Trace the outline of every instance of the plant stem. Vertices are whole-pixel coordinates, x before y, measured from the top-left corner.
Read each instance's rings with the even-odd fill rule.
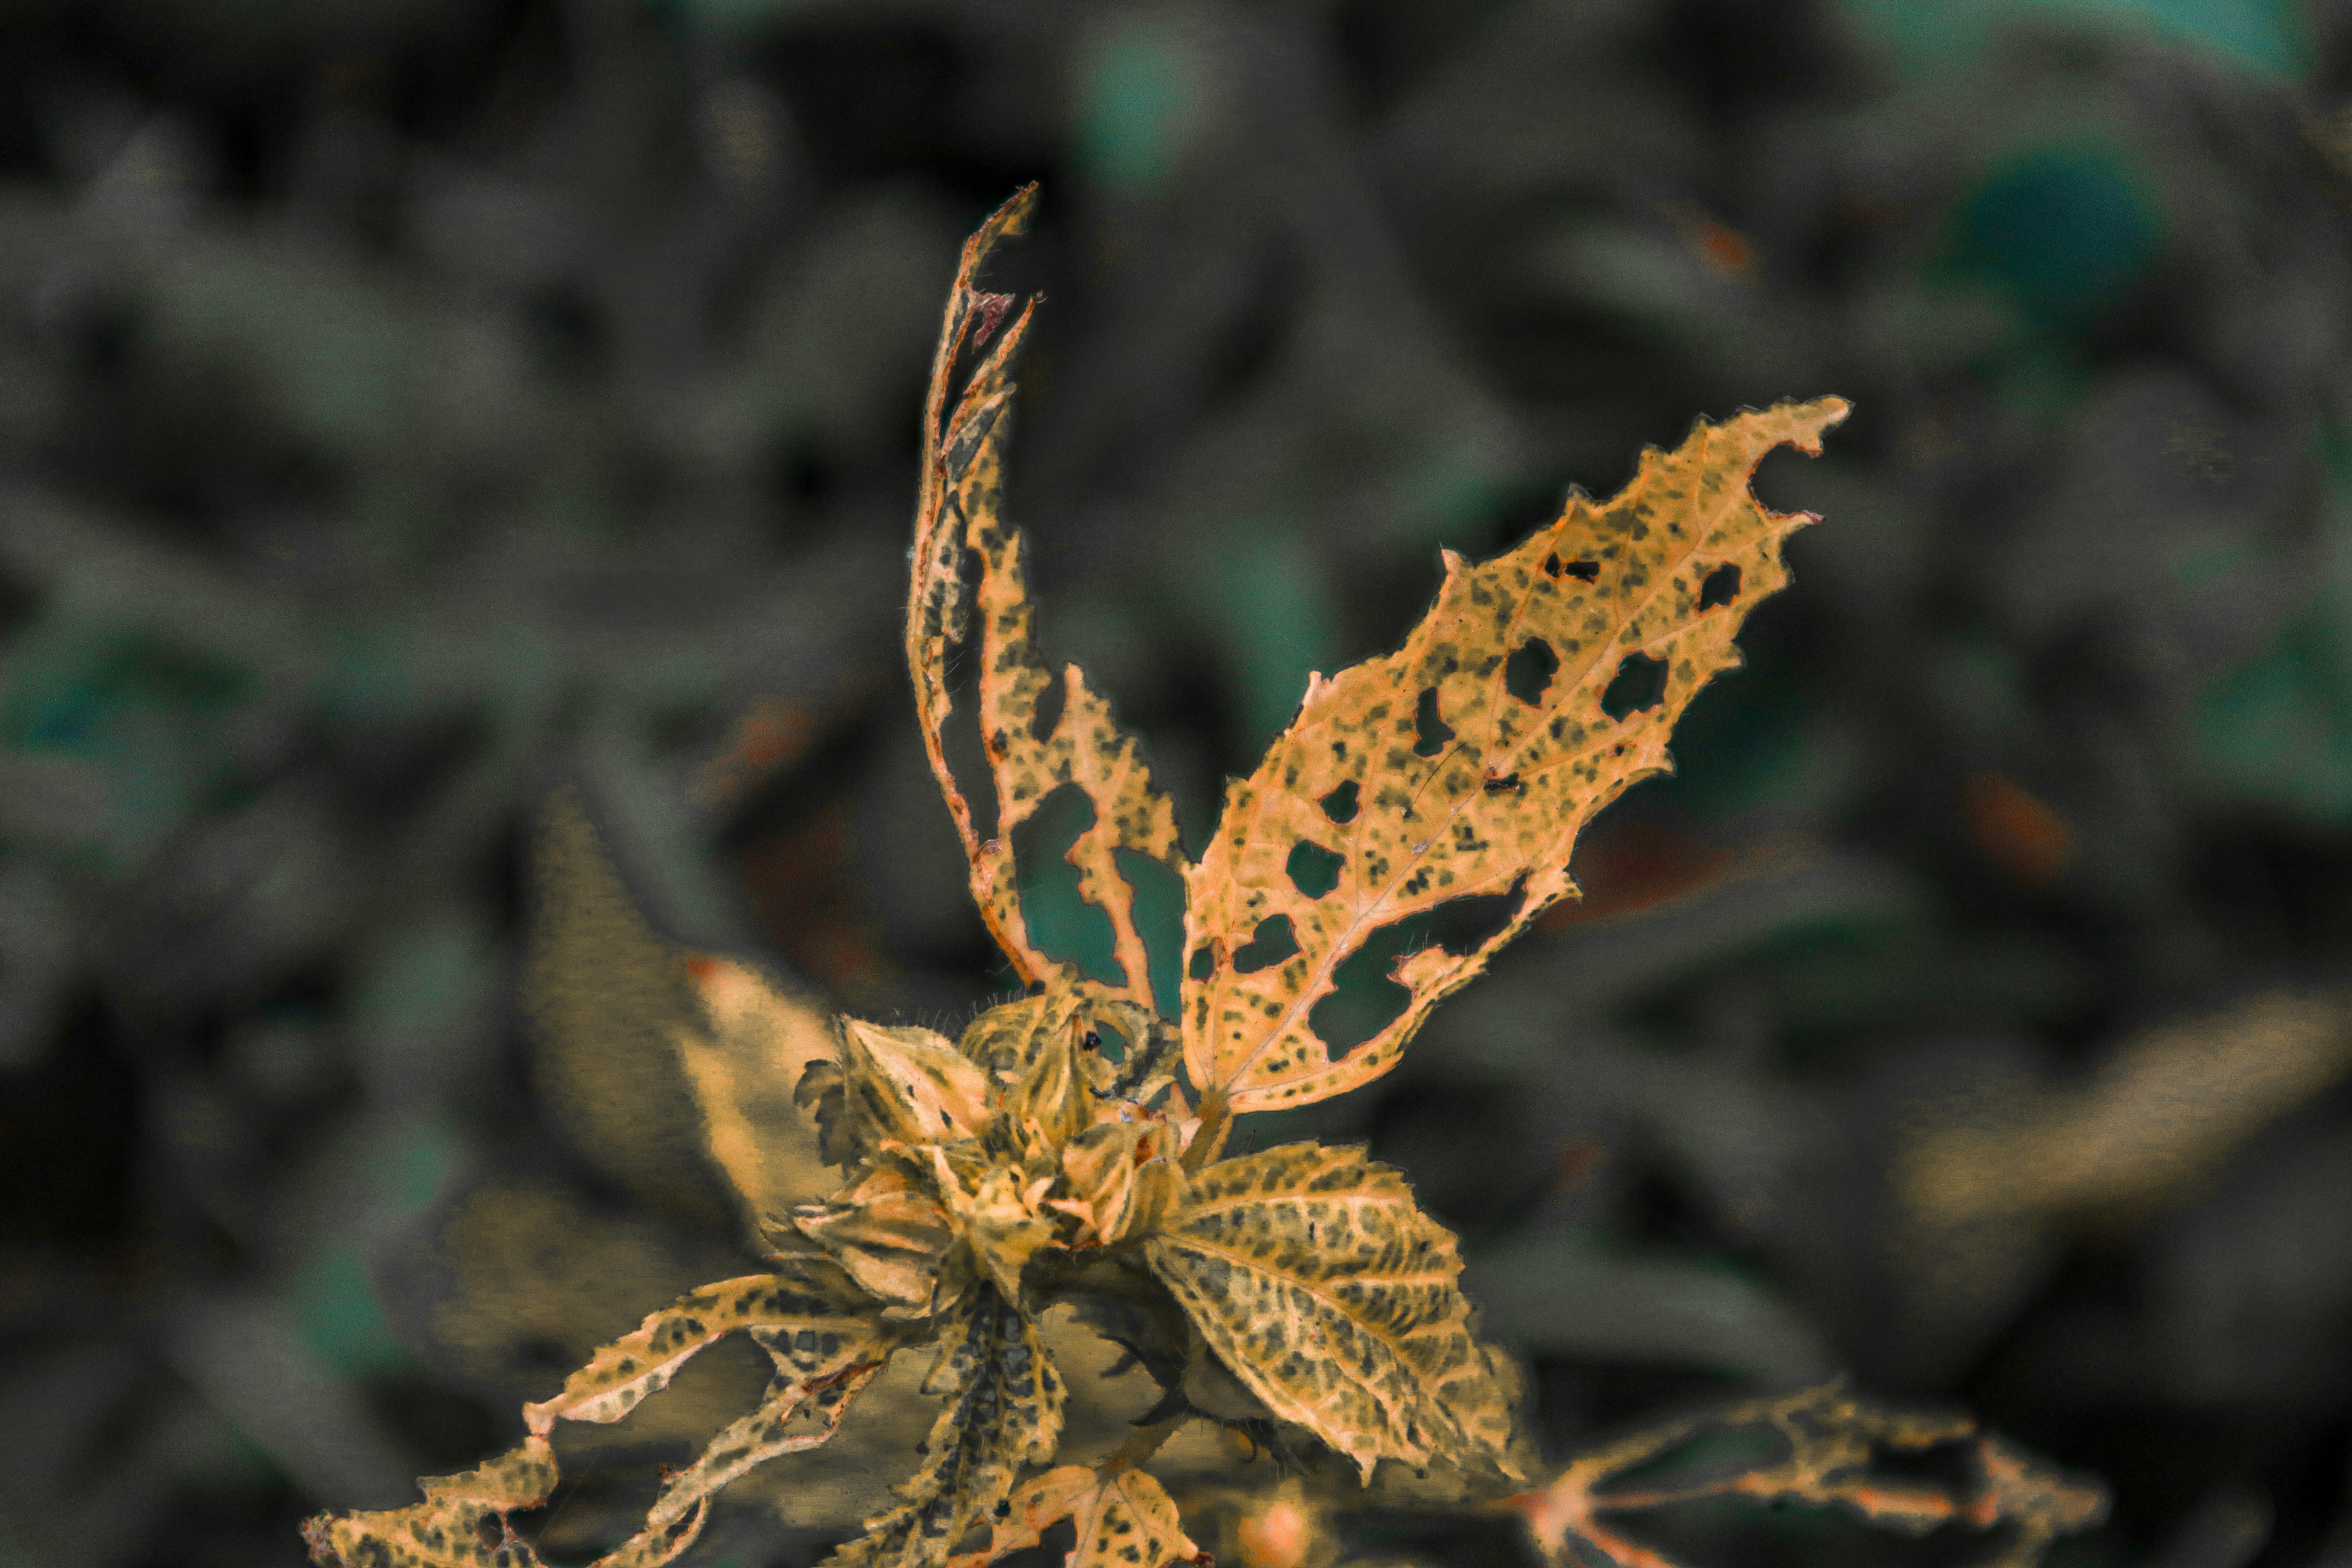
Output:
[[[1201,1123],[1191,1143],[1183,1152],[1181,1163],[1187,1174],[1194,1174],[1218,1157],[1231,1127],[1232,1116],[1230,1097],[1223,1087],[1213,1086],[1203,1092],[1200,1103]]]
[[[1096,1467],[1097,1472],[1107,1478],[1138,1467],[1150,1459],[1180,1426],[1191,1418],[1192,1413],[1187,1411],[1139,1429],[1114,1453]]]

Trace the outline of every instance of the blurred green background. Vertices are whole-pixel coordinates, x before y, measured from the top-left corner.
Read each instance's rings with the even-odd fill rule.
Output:
[[[1653,1409],[1847,1369],[1879,1394],[1954,1403],[2116,1489],[2113,1519],[2054,1561],[2164,1568],[2352,1563],[2352,8],[2336,0],[1316,0],[1153,5],[1024,0],[11,0],[0,37],[0,1568],[297,1563],[304,1512],[405,1501],[416,1472],[466,1467],[520,1433],[517,1405],[679,1289],[751,1266],[660,1034],[617,1003],[593,1063],[534,1007],[532,952],[561,968],[531,850],[555,791],[576,790],[635,908],[671,942],[753,959],[868,1016],[954,1026],[1003,986],[922,755],[897,644],[923,377],[960,239],[1020,183],[1044,181],[1043,220],[998,279],[1047,293],[1024,373],[1009,506],[1030,535],[1048,652],[1082,662],[1143,735],[1196,847],[1306,679],[1393,646],[1435,588],[1438,547],[1491,553],[1710,414],[1835,392],[1857,406],[1822,459],[1769,458],[1759,493],[1826,516],[1675,743],[1680,776],[1640,785],[1579,847],[1586,892],[1443,1011],[1391,1080],[1245,1135],[1368,1138],[1462,1234],[1489,1327],[1526,1356],[1551,1455]],[[1694,1530],[1692,1554],[1727,1564],[1949,1562],[1952,1551],[1781,1515]],[[738,1505],[696,1551],[704,1568],[813,1561],[824,1536]],[[1365,1548],[1436,1562],[1515,1562],[1506,1536],[1372,1522]],[[586,1484],[543,1521],[550,1554],[576,1562],[626,1531]],[[1037,931],[1083,948],[1085,914],[1049,876],[1031,894]]]

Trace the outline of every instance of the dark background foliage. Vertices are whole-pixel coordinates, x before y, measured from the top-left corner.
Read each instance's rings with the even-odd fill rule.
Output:
[[[896,643],[923,375],[960,238],[1020,183],[1044,181],[1043,221],[1003,276],[1045,291],[1012,463],[1051,649],[1084,663],[1147,740],[1196,844],[1306,678],[1392,646],[1434,588],[1438,546],[1489,553],[1709,413],[1835,391],[1858,406],[1822,459],[1770,458],[1759,491],[1827,516],[1676,743],[1680,776],[1638,787],[1578,851],[1588,893],[1447,1007],[1390,1081],[1249,1136],[1364,1136],[1461,1232],[1490,1327],[1527,1355],[1550,1454],[1649,1410],[1847,1369],[1877,1394],[1955,1403],[2116,1489],[2113,1521],[2062,1561],[2179,1568],[2352,1562],[2352,1107],[2342,994],[2352,936],[2351,12],[2323,0],[1907,5],[1874,0],[1297,0],[1253,5],[793,0],[19,0],[0,17],[0,1553],[5,1568],[296,1563],[305,1511],[400,1503],[418,1470],[465,1467],[513,1436],[516,1404],[678,1288],[744,1268],[734,1216],[674,1090],[640,1061],[582,1088],[528,1025],[533,833],[553,789],[574,784],[654,925],[688,945],[758,958],[866,1014],[952,1025],[1002,985],[920,752]],[[1721,1563],[1916,1561],[1828,1521],[1781,1516],[1694,1547]],[[800,1562],[816,1548],[739,1509],[697,1562]],[[1996,1140],[1975,1187],[1917,1179],[1919,1151],[1956,1127]],[[1036,929],[1077,956],[1096,936],[1050,875],[1031,894]],[[1506,1537],[1425,1529],[1430,1561],[1510,1560]],[[583,1502],[559,1544],[575,1561],[620,1526]],[[2289,1020],[2244,1011],[2276,987],[2305,999]]]

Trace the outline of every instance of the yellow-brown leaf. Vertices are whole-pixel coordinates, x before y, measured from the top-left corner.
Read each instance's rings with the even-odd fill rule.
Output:
[[[1811,454],[1848,405],[1830,397],[1699,425],[1675,452],[1646,451],[1633,481],[1607,503],[1575,494],[1559,521],[1495,560],[1473,568],[1448,551],[1437,602],[1399,652],[1310,682],[1300,712],[1248,779],[1232,784],[1214,839],[1190,876],[1182,1010],[1187,1061],[1194,1083],[1226,1088],[1236,1111],[1300,1104],[1348,1090],[1388,1070],[1428,1011],[1553,900],[1574,890],[1566,870],[1576,832],[1632,782],[1666,768],[1670,729],[1700,687],[1738,660],[1732,638],[1748,608],[1787,582],[1780,548],[1786,534],[1815,518],[1763,510],[1748,489],[1755,464],[1784,442]],[[1412,993],[1404,1012],[1370,1039],[1335,1059],[1310,1020],[1342,962],[1381,930],[1466,897],[1502,896],[1493,930],[1461,952],[1429,946],[1396,963],[1391,974]]]
[[[841,1021],[844,1068],[851,1116],[862,1120],[867,1140],[911,1143],[938,1142],[974,1135],[988,1118],[989,1088],[982,1074],[944,1037],[922,1027],[881,1026],[845,1016]]]
[[[905,1307],[929,1304],[938,1286],[940,1258],[956,1237],[945,1208],[898,1168],[885,1165],[870,1172],[856,1185],[825,1203],[796,1207],[790,1221],[802,1236],[824,1248],[866,1292]]]
[[[591,1362],[572,1374],[558,1395],[523,1409],[530,1431],[543,1436],[561,1419],[605,1423],[619,1420],[648,1394],[664,1387],[686,1361],[730,1333],[740,1331],[804,1331],[848,1342],[875,1335],[874,1305],[840,1269],[815,1258],[781,1258],[778,1271],[748,1276],[700,1288],[647,1316],[636,1331],[600,1349]]]
[[[519,1447],[467,1473],[420,1480],[426,1501],[403,1509],[312,1518],[302,1529],[313,1562],[328,1568],[480,1568],[496,1551],[506,1550],[510,1568],[539,1568],[540,1558],[506,1523],[509,1512],[538,1507],[551,1495],[559,1476],[547,1439],[534,1433]]]
[[[1473,1310],[1457,1287],[1460,1263],[1453,1237],[1419,1209],[1400,1173],[1365,1159],[1361,1151],[1302,1142],[1211,1164],[1192,1179],[1192,1202],[1144,1249],[1150,1267],[1185,1309],[1216,1357],[1280,1418],[1303,1426],[1356,1462],[1366,1479],[1380,1458],[1514,1474],[1508,1381],[1496,1378],[1496,1362],[1475,1336]]]
[[[968,1532],[992,1519],[998,1504],[1008,1500],[1021,1467],[1050,1458],[1061,1436],[1065,1390],[1034,1322],[985,1285],[973,1292],[959,1319],[947,1325],[946,1343],[922,1390],[947,1401],[923,1446],[924,1464],[896,1489],[898,1505],[866,1521],[867,1533],[845,1544],[825,1561],[826,1568],[941,1568]]]
[[[1038,1545],[1045,1531],[1066,1517],[1074,1520],[1076,1548],[1064,1558],[1065,1568],[1167,1568],[1167,1564],[1205,1563],[1205,1554],[1184,1534],[1176,1507],[1159,1480],[1145,1472],[1127,1468],[1106,1473],[1087,1466],[1062,1466],[1030,1479],[1011,1494],[1005,1517],[991,1524],[991,1539],[985,1549],[950,1559],[949,1568],[982,1568],[1014,1552]]]
[[[1130,850],[1183,870],[1172,806],[1152,783],[1138,746],[1074,665],[1054,676],[1034,643],[1019,535],[1000,518],[1003,455],[1013,389],[1009,369],[1029,324],[1034,301],[1009,325],[950,406],[950,382],[966,341],[985,345],[1012,300],[976,291],[973,278],[998,241],[1021,232],[1034,204],[1034,185],[1012,197],[967,243],[951,292],[934,365],[924,425],[923,487],[918,512],[907,629],[907,651],[929,758],[966,848],[974,898],[995,937],[1025,981],[1044,980],[1055,967],[1030,942],[1020,912],[1011,846],[1013,833],[1059,785],[1076,784],[1091,802],[1095,818],[1067,851],[1083,897],[1108,916],[1124,987],[1139,1004],[1150,1003],[1145,948],[1134,920],[1132,889],[1114,856]],[[976,637],[981,732],[998,797],[994,837],[982,842],[945,758],[944,731],[952,705],[946,672],[950,647]],[[1049,729],[1041,725],[1040,704],[1058,679],[1063,707]],[[965,583],[968,562],[979,567],[976,591]]]
[[[1198,1561],[1201,1550],[1183,1531],[1176,1507],[1159,1480],[1142,1470],[1123,1469],[1105,1477],[1097,1488],[1078,1499],[1071,1512],[1076,1528],[1076,1550],[1066,1558],[1066,1568],[1166,1568],[1167,1564]]]

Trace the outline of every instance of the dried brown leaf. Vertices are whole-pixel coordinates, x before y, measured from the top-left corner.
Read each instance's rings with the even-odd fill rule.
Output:
[[[1460,1263],[1453,1237],[1419,1209],[1400,1173],[1365,1159],[1361,1151],[1302,1142],[1211,1164],[1192,1179],[1192,1201],[1145,1249],[1150,1268],[1187,1310],[1211,1352],[1278,1416],[1307,1427],[1356,1462],[1366,1479],[1379,1458],[1515,1474],[1508,1369],[1475,1338],[1472,1307],[1457,1288]]]
[[[1985,1530],[2009,1524],[2011,1536],[1983,1568],[2033,1568],[2056,1536],[2086,1528],[2105,1516],[2104,1489],[2031,1460],[1963,1416],[1897,1410],[1851,1393],[1835,1381],[1793,1393],[1737,1403],[1651,1426],[1576,1457],[1544,1488],[1509,1500],[1548,1562],[1559,1565],[1580,1561],[1574,1543],[1580,1542],[1622,1568],[1678,1568],[1670,1559],[1622,1535],[1601,1516],[1728,1495],[1841,1507],[1881,1527],[1914,1536],[1956,1522]],[[1776,1458],[1727,1474],[1645,1489],[1607,1489],[1612,1481],[1660,1459],[1702,1435],[1762,1426],[1780,1441]],[[1966,1441],[1975,1484],[1965,1493],[1915,1479],[1893,1479],[1871,1468],[1879,1452],[1914,1453]]]
[[[1011,847],[1013,831],[1060,785],[1075,784],[1088,796],[1095,818],[1066,853],[1083,897],[1108,915],[1124,988],[1139,1004],[1151,1002],[1145,948],[1133,917],[1133,890],[1116,863],[1115,851],[1133,851],[1184,870],[1171,805],[1152,783],[1136,741],[1121,730],[1075,665],[1054,676],[1035,646],[1019,534],[1000,519],[1003,455],[1013,389],[1009,369],[1027,330],[1034,302],[1006,327],[950,405],[950,383],[966,342],[986,345],[1012,301],[975,290],[976,270],[999,241],[1021,232],[1035,202],[1034,185],[1012,197],[966,244],[947,310],[926,405],[922,491],[918,509],[906,646],[929,755],[967,852],[974,897],[991,930],[1025,982],[1045,979],[1055,966],[1032,945],[1021,915]],[[946,761],[944,732],[951,707],[947,668],[950,649],[971,645],[979,675],[980,730],[998,797],[994,837],[983,842]],[[1041,725],[1040,704],[1058,679],[1063,704],[1049,730]],[[966,584],[967,566],[977,567],[977,587]]]
[[[1636,478],[1607,503],[1573,495],[1559,521],[1495,560],[1474,568],[1448,551],[1437,602],[1399,652],[1310,682],[1300,712],[1248,779],[1232,784],[1214,839],[1189,879],[1182,1023],[1192,1081],[1227,1089],[1236,1111],[1306,1103],[1355,1088],[1389,1069],[1432,1005],[1480,972],[1488,956],[1573,886],[1566,871],[1577,831],[1631,783],[1669,766],[1665,744],[1675,721],[1706,681],[1738,662],[1732,638],[1749,607],[1786,584],[1780,542],[1812,515],[1771,513],[1755,502],[1748,479],[1762,456],[1784,442],[1811,454],[1848,405],[1830,397],[1699,424],[1675,452],[1645,451]],[[1464,952],[1431,946],[1400,960],[1391,973],[1412,994],[1404,1012],[1370,1039],[1336,1059],[1310,1024],[1341,963],[1382,928],[1482,894],[1508,897],[1507,918]],[[1236,959],[1273,958],[1286,926],[1291,956],[1243,970]],[[1294,876],[1295,855],[1330,868],[1323,878]]]

